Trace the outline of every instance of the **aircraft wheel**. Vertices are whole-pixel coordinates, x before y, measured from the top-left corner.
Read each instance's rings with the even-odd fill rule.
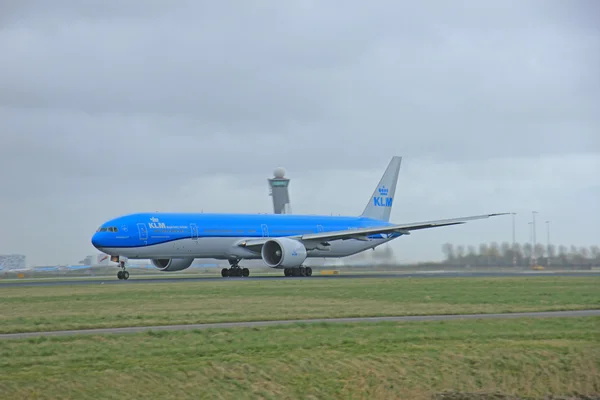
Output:
[[[123,274],[122,275],[124,280],[127,280],[129,277],[129,272],[127,271],[123,271]]]
[[[310,267],[306,267],[305,270],[306,276],[310,276],[308,277],[312,276],[312,268]]]
[[[223,277],[228,277],[229,275],[229,270],[227,268],[223,268],[221,271],[222,278]]]
[[[248,277],[250,273],[249,269],[247,268],[243,268],[242,271],[242,276],[244,277]]]
[[[306,268],[302,266],[300,267],[299,268],[299,275],[303,277],[306,276]]]
[[[117,276],[118,279],[121,280],[123,279],[123,271],[118,271]]]

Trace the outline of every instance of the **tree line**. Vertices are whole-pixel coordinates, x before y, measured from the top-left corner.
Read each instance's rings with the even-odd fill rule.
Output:
[[[600,265],[600,247],[596,246],[552,245],[547,246],[539,243],[534,248],[531,243],[515,243],[514,247],[508,242],[500,243],[492,242],[479,244],[479,246],[469,245],[468,246],[446,243],[441,247],[445,257],[444,264],[459,265],[483,265],[506,266],[514,265],[521,266],[531,265],[534,257],[538,265],[585,266]]]

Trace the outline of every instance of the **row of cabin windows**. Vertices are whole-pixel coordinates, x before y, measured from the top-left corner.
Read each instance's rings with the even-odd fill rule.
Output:
[[[172,229],[166,228],[168,229],[152,229],[150,230],[154,233],[183,233],[190,230],[173,228]],[[233,230],[221,229],[207,229],[203,231],[205,232],[220,233],[231,233],[235,232]],[[236,230],[237,233],[243,233],[246,231],[240,230]],[[251,230],[250,232],[256,232],[255,230]]]
[[[97,229],[97,232],[118,232],[118,228],[116,227],[101,227]]]
[[[246,231],[247,230],[239,229],[235,230],[229,229],[204,229],[203,231],[207,233],[245,233]],[[256,230],[252,229],[251,229],[247,231],[255,234]]]
[[[270,231],[273,233],[293,234],[296,233],[312,233],[315,231],[308,229],[274,229]]]
[[[290,230],[283,230],[278,229],[271,231],[274,233],[292,233],[309,232],[313,232],[310,230],[296,230],[298,229]],[[178,229],[155,229],[154,232],[166,233],[169,232],[173,233],[175,232],[179,232],[183,233],[186,230]],[[118,232],[118,227],[101,227],[97,229],[97,232]],[[206,229],[205,232],[220,233],[233,233],[233,230],[225,229]],[[234,232],[239,233],[243,233],[244,231],[239,229]],[[257,231],[251,228],[248,232],[253,233]]]
[[[249,231],[239,229],[235,230],[227,229],[204,229],[203,231],[207,233],[247,233],[256,233],[257,231],[253,229],[247,230]],[[273,233],[288,234],[311,233],[313,232],[313,230],[307,229],[276,229],[271,231]],[[172,228],[174,229],[152,229],[153,232],[158,233],[182,233],[187,230]]]
[[[175,229],[177,228],[170,229],[166,228],[168,229],[152,229],[150,230],[154,233],[183,233],[187,231],[189,230],[181,229]],[[207,229],[203,231],[205,232],[218,233],[232,233],[235,231],[234,230],[224,229]],[[236,234],[237,233],[243,233],[246,231],[242,230],[235,230]],[[249,230],[249,232],[256,232],[256,230]]]

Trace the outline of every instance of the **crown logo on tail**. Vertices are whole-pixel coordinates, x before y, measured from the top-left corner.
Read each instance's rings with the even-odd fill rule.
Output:
[[[381,187],[378,190],[380,195],[383,196],[387,196],[388,194],[388,190],[389,192],[388,188],[385,187],[385,185]]]

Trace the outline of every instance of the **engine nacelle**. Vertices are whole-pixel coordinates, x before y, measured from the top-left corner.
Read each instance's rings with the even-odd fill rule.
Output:
[[[267,241],[263,246],[261,252],[261,256],[263,260],[269,267],[290,268],[301,266],[307,257],[307,251],[304,245],[300,242],[293,239],[283,237],[281,238],[274,238]]]
[[[152,264],[156,267],[161,271],[168,271],[166,272],[179,271],[184,270],[191,266],[195,258],[174,258],[172,259],[151,259]]]

